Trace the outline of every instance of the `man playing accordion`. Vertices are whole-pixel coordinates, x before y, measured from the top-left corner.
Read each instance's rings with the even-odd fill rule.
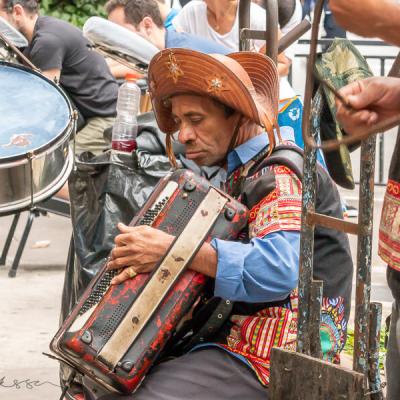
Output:
[[[170,139],[175,132],[186,149],[186,157],[203,166],[219,166],[225,169],[227,177],[223,190],[243,203],[249,210],[248,225],[238,241],[215,240],[203,244],[188,268],[213,278],[209,297],[226,299],[232,306],[227,314],[216,316],[224,321],[213,335],[192,340],[180,354],[154,366],[137,391],[128,398],[137,399],[267,399],[268,393],[270,352],[273,345],[294,350],[296,338],[297,304],[296,288],[298,280],[302,185],[301,180],[301,151],[286,137],[281,137],[277,123],[278,105],[278,75],[274,63],[262,54],[242,52],[226,56],[205,54],[185,49],[166,49],[155,55],[149,67],[149,88],[155,114],[160,129],[166,133],[170,159],[175,162]],[[337,363],[346,338],[346,329],[350,308],[352,264],[347,237],[342,233],[318,227],[315,239],[314,276],[324,281],[324,295],[321,313],[321,344],[326,359]],[[120,233],[116,238],[109,269],[124,269],[112,282],[119,283],[138,274],[151,271],[168,250],[175,237],[148,226],[129,227],[119,224]],[[323,168],[318,168],[317,211],[337,217],[342,215],[337,188]],[[120,398],[116,393],[99,397],[104,400]],[[279,148],[291,154],[273,158]],[[200,332],[206,323],[204,318],[198,324]]]

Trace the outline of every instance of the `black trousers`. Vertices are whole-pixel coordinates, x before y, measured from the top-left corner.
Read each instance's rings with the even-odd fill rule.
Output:
[[[256,400],[268,400],[268,391],[258,381],[253,371],[242,362],[220,349],[214,348],[208,348],[190,353],[178,358],[160,364],[154,368],[137,391],[133,395],[126,396],[111,394],[100,396],[98,400],[116,400],[120,399],[135,400],[222,400],[224,399],[239,400],[249,399]]]

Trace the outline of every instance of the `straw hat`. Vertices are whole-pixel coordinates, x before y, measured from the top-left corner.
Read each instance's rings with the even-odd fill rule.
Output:
[[[276,67],[271,59],[259,53],[247,52],[233,53],[227,56],[215,54],[211,55],[187,49],[175,48],[170,48],[157,53],[150,62],[148,71],[150,95],[158,125],[161,130],[169,135],[180,129],[171,117],[171,104],[167,99],[174,95],[181,94],[197,94],[211,97],[232,108],[266,129],[272,143],[274,142],[273,128],[277,126],[278,104],[278,88],[279,80]]]

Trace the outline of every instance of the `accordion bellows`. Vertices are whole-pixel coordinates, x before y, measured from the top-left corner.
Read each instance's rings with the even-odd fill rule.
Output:
[[[128,394],[137,389],[149,369],[161,354],[166,343],[198,298],[206,282],[206,277],[187,268],[203,242],[216,238],[229,240],[235,239],[247,224],[247,209],[240,203],[214,187],[206,180],[187,170],[178,170],[162,179],[139,214],[129,225],[148,225],[166,232],[176,237],[167,253],[151,274],[141,274],[119,285],[110,286],[110,281],[116,272],[102,268],[93,280],[54,338],[50,346],[52,350],[81,373],[89,377],[110,390]]]

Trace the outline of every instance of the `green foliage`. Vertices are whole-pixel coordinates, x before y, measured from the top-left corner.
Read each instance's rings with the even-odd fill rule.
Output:
[[[380,369],[383,369],[383,360],[386,353],[386,349],[384,345],[385,343],[385,336],[386,332],[385,328],[382,328],[380,336],[380,340],[379,363]],[[353,355],[354,349],[354,330],[350,329],[348,329],[347,334],[347,339],[346,344],[344,348],[344,352],[350,355]]]
[[[81,28],[89,16],[105,16],[104,5],[107,0],[102,0],[98,1],[94,0],[41,0],[41,15],[50,15],[65,20]]]

